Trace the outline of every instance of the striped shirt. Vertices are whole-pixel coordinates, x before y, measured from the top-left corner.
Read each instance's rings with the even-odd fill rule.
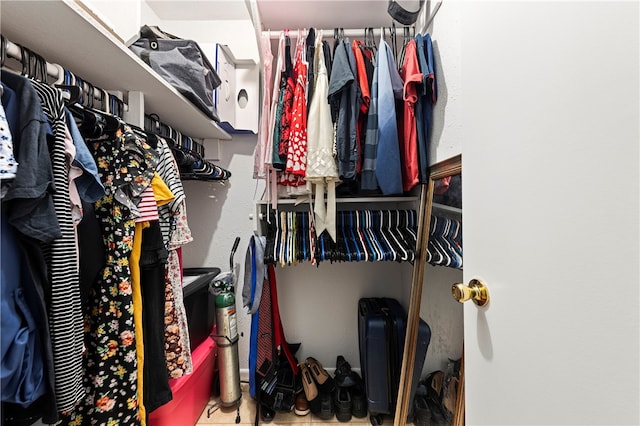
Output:
[[[164,205],[158,206],[158,210],[160,219],[160,225],[165,245],[167,248],[171,237],[171,232],[175,227],[175,221],[174,216],[180,206],[186,199],[183,187],[179,175],[179,170],[172,153],[167,143],[164,139],[159,138],[156,150],[159,155],[159,160],[156,171],[173,194],[175,196],[174,200]]]
[[[141,199],[137,207],[139,211],[140,216],[135,219],[136,224],[137,223],[141,222],[159,220],[158,209],[157,203],[155,198],[153,189],[151,185],[149,185],[142,194]]]
[[[66,411],[74,407],[75,403],[84,397],[82,358],[84,335],[75,236],[70,207],[68,165],[65,153],[65,127],[62,97],[60,91],[39,82],[31,81],[41,100],[42,108],[50,123],[55,139],[51,152],[51,159],[56,190],[53,195],[54,205],[62,236],[43,248],[51,282],[49,306],[49,322],[54,363],[56,403],[59,411]]]

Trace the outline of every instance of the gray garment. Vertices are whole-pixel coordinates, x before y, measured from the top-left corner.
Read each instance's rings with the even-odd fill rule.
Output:
[[[363,150],[363,164],[361,174],[361,190],[376,190],[378,186],[375,173],[377,158],[378,136],[378,87],[379,61],[380,54],[376,54],[374,71],[370,93],[370,101],[367,119],[365,138]]]
[[[266,245],[266,237],[254,235],[250,239],[246,254],[245,263],[244,283],[242,293],[243,301],[243,305],[247,310],[247,314],[253,314],[258,310],[262,293],[263,282],[266,276],[266,266],[264,262],[264,256]],[[256,266],[254,271],[251,258],[255,259]],[[253,282],[255,282],[255,288],[252,288]],[[253,292],[253,301],[251,296]]]
[[[356,170],[359,156],[359,152],[356,137],[357,116],[360,101],[359,86],[355,81],[355,76],[357,75],[355,58],[348,39],[343,39],[335,50],[329,85],[329,92],[328,99],[331,106],[332,118],[335,124],[337,161],[341,181],[356,179]]]

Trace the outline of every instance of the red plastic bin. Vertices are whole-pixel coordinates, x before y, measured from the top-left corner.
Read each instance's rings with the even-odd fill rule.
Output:
[[[215,343],[211,338],[207,338],[192,352],[193,368],[192,374],[176,379],[170,379],[170,385],[173,395],[173,400],[149,414],[148,426],[190,426],[195,425],[210,401],[212,383],[216,367],[216,348]]]

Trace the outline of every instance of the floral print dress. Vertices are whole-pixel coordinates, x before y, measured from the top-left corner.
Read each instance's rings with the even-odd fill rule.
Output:
[[[106,255],[105,266],[90,292],[85,325],[85,386],[88,396],[59,423],[71,425],[141,425],[138,407],[137,368],[131,277],[129,258],[132,251],[135,228],[135,218],[138,214],[137,204],[143,191],[151,183],[158,156],[126,126],[118,131],[114,140],[100,142],[96,147],[95,156],[101,180],[105,187],[105,196],[95,203],[95,212],[100,220]]]

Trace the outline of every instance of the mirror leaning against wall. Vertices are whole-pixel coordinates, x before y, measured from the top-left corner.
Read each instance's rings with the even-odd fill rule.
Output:
[[[429,182],[421,190],[418,237],[416,249],[417,258],[413,268],[410,302],[409,305],[399,393],[395,412],[394,425],[398,426],[406,423],[411,397],[417,384],[412,382],[414,375],[413,367],[418,338],[425,265],[428,263],[461,270],[463,265],[462,256],[462,163],[461,154],[430,166]],[[455,366],[456,384],[446,397],[442,396],[438,402],[442,412],[444,424],[464,425],[464,357]]]

